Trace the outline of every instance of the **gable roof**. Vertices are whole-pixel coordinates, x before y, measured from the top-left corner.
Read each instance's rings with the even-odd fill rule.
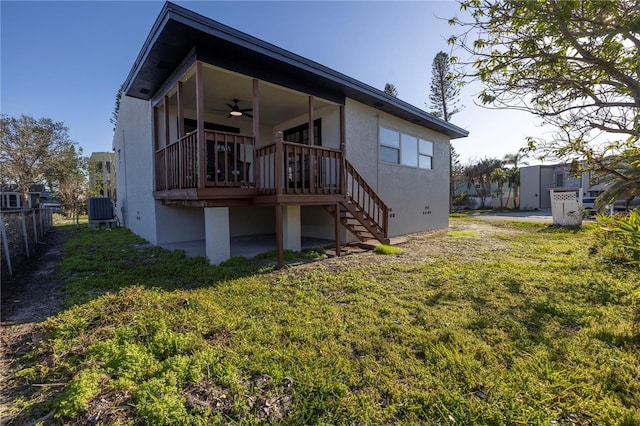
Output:
[[[213,20],[170,2],[166,2],[148,36],[124,84],[124,91],[126,95],[146,100],[152,99],[186,58],[190,57],[266,81],[281,85],[341,103],[347,97],[418,125],[446,134],[452,139],[466,137],[470,132],[438,118],[410,104],[327,67]]]

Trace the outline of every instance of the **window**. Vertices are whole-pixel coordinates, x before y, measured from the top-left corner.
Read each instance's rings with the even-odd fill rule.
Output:
[[[283,140],[290,142],[299,143],[307,145],[309,144],[308,123],[306,123],[301,125],[284,131],[283,134]],[[321,129],[321,119],[316,119],[313,124],[314,138],[314,146],[322,146]]]
[[[379,130],[380,152],[380,161],[396,164],[400,164],[400,133],[380,126]]]
[[[418,152],[418,167],[424,169],[432,169],[433,146],[432,142],[421,139],[419,139]]]
[[[397,164],[425,169],[432,169],[433,143],[429,141],[418,138],[414,136],[386,128],[381,126],[379,129],[379,157],[381,162],[388,163]]]
[[[414,167],[418,167],[418,138],[405,134],[401,134],[401,164],[408,166]]]
[[[564,175],[563,173],[559,173],[557,174],[556,175],[556,187],[563,187],[564,185]]]

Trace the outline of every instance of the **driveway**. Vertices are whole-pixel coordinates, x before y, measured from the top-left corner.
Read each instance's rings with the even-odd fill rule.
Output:
[[[477,217],[491,219],[510,220],[525,221],[545,223],[553,223],[551,209],[543,209],[545,210],[531,211],[495,212],[482,213],[478,213]]]

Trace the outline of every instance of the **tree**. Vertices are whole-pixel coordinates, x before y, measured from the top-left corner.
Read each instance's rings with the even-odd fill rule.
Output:
[[[448,122],[449,122],[452,116],[460,111],[458,104],[459,89],[453,76],[450,69],[451,65],[449,59],[449,55],[441,50],[434,58],[432,64],[432,70],[429,99],[431,103],[431,114]]]
[[[503,199],[503,189],[504,185],[507,181],[507,173],[504,168],[500,167],[493,170],[490,176],[491,181],[496,182],[497,186],[496,196],[498,197],[500,204],[500,209],[504,208]]]
[[[396,88],[393,84],[389,83],[386,83],[384,88],[384,92],[389,95],[395,97],[399,96],[398,95],[398,92]]]
[[[514,199],[514,208],[519,209],[519,201],[520,165],[524,165],[529,164],[524,160],[527,156],[526,150],[519,150],[518,152],[510,154],[505,154],[502,161],[505,166],[511,165],[512,167],[506,169],[506,179],[509,189],[509,193],[507,199],[507,205],[509,204],[509,200],[511,196],[511,192],[513,189]]]
[[[120,103],[124,89],[124,84],[122,84],[119,88],[118,93],[117,91],[114,110],[112,113],[112,117],[110,119],[110,123],[113,124],[113,128],[114,132],[117,125],[118,117],[119,113]]]
[[[501,168],[502,164],[499,159],[483,158],[477,162],[468,164],[464,169],[464,174],[467,181],[467,185],[470,190],[471,187],[475,188],[476,194],[481,200],[481,208],[485,207],[487,197],[491,195],[491,189],[492,175],[496,169]]]
[[[610,159],[623,159],[625,151],[638,148],[640,133],[640,57],[640,11],[635,0],[550,0],[542,2],[511,0],[460,0],[460,7],[472,16],[468,23],[454,17],[449,23],[463,27],[463,33],[448,39],[470,59],[453,58],[457,65],[456,75],[463,81],[480,81],[485,86],[479,95],[480,102],[487,106],[523,110],[534,114],[559,131],[549,140],[529,138],[529,148],[540,153],[542,158],[552,158],[573,163],[579,168],[614,174],[620,179],[631,182],[630,170]]]
[[[58,193],[61,203],[66,206],[71,206],[83,201],[86,197],[88,191],[87,182],[87,158],[82,156],[82,148],[76,149],[76,145],[72,145],[61,153],[56,160],[57,164],[53,167],[51,172],[47,175],[46,180],[51,191]]]
[[[456,176],[462,174],[462,165],[460,164],[459,155],[456,151],[454,147],[450,141],[449,145],[450,151],[449,164],[450,162],[449,177],[449,213],[453,213],[453,200],[455,196],[455,180]]]
[[[459,93],[459,89],[455,84],[450,71],[449,57],[446,53],[441,51],[434,58],[432,65],[432,72],[429,98],[433,109],[431,114],[437,117],[442,118],[446,121],[450,121],[450,117],[461,110],[457,106]],[[449,187],[450,192],[449,197],[449,212],[453,212],[453,201],[455,189],[454,178],[454,164],[458,159],[458,155],[455,151],[454,147],[450,143],[450,165]]]
[[[23,201],[23,205],[27,205],[29,187],[34,184],[47,182],[50,187],[59,188],[65,181],[67,175],[74,172],[74,163],[68,159],[77,155],[74,142],[69,139],[68,130],[62,122],[55,122],[47,118],[41,118],[37,120],[30,116],[26,115],[16,118],[1,114],[0,119],[1,124],[0,129],[1,138],[0,145],[0,161],[3,165],[3,178],[16,185]]]
[[[598,198],[597,206],[601,207],[608,204],[614,204],[617,199],[623,199],[627,204],[627,208],[630,200],[636,196],[640,196],[640,149],[636,148],[627,150],[621,155],[615,158],[606,159],[612,163],[607,168],[609,171],[594,175],[601,178],[601,182],[605,184],[605,190]]]

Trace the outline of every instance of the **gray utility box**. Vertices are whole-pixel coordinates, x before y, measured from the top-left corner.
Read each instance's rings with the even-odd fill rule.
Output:
[[[104,226],[106,228],[118,227],[118,220],[115,216],[113,200],[110,198],[87,198],[88,222],[89,229],[100,229]]]
[[[88,216],[88,220],[106,220],[114,218],[114,213],[113,202],[111,198],[87,198]]]

